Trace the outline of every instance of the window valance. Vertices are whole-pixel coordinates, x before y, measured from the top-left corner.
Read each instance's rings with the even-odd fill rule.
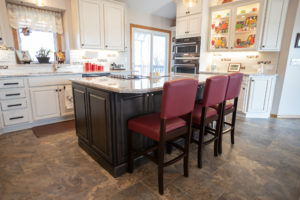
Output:
[[[18,5],[12,4],[8,4],[7,6],[9,18],[9,20],[11,27],[15,28],[15,29],[28,27],[32,29],[32,30],[41,31],[52,32],[56,33],[61,34],[63,33],[62,18],[61,13],[52,11],[45,10]]]

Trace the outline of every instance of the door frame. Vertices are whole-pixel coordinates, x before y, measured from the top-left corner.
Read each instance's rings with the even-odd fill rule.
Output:
[[[134,27],[135,28],[144,29],[153,31],[165,33],[169,34],[169,47],[168,64],[168,74],[170,74],[171,68],[170,69],[171,63],[171,44],[172,40],[171,31],[169,30],[162,29],[151,27],[140,25],[134,24],[130,24],[130,69],[132,72],[132,62],[133,54],[132,56],[133,48],[133,40],[132,35]]]

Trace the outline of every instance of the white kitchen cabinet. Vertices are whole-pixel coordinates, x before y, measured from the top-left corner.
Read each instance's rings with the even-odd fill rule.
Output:
[[[243,83],[240,94],[239,98],[238,111],[243,113],[246,117],[253,118],[269,118],[270,116],[273,99],[275,87],[276,79],[276,75],[270,76],[266,76],[263,75],[259,76],[253,76],[247,77]]]
[[[116,50],[124,50],[125,39],[125,35],[124,31],[125,23],[124,8],[123,6],[116,3],[108,2],[104,2],[103,6],[104,14],[104,47],[105,49]]]
[[[202,21],[201,14],[196,14],[198,15],[193,15],[185,17],[177,18],[176,23],[176,38],[181,38],[196,37],[201,36],[201,23]]]
[[[183,17],[195,14],[201,13],[202,11],[202,1],[199,1],[196,6],[190,7],[186,7],[181,0],[177,2],[177,17]]]
[[[266,0],[265,19],[263,28],[262,39],[260,49],[262,51],[280,51],[281,44],[284,28],[289,0]]]
[[[188,32],[188,17],[185,17],[181,18],[177,18],[176,23],[176,38],[183,38],[187,36]]]
[[[56,117],[59,117],[60,115],[59,95],[59,91],[57,86],[44,86],[46,87],[42,87],[32,88],[30,90],[31,98],[33,114],[33,118],[34,120],[38,120]]]
[[[101,1],[97,0],[79,0],[79,6],[78,10],[79,10],[80,32],[81,48],[83,48],[100,49],[104,47],[103,40],[103,29],[102,31],[103,23],[103,5]]]

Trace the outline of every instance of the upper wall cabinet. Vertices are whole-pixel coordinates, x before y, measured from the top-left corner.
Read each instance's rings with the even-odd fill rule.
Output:
[[[81,47],[84,48],[92,48],[99,49],[104,47],[102,37],[103,39],[103,34],[101,28],[101,24],[103,19],[102,14],[103,6],[101,2],[97,0],[80,0],[79,3],[79,11],[80,29],[80,33]]]
[[[263,51],[280,51],[281,44],[284,28],[285,21],[288,7],[289,0],[267,0],[266,3],[265,15],[265,20],[263,29],[262,40],[260,46],[260,50]]]
[[[181,38],[196,37],[201,35],[201,20],[202,20],[201,16],[203,16],[200,14],[196,14],[198,15],[193,15],[185,17],[177,18],[176,27],[176,38]]]
[[[241,50],[239,49],[248,50],[257,50],[257,37],[259,34],[259,28],[260,19],[259,15],[260,11],[260,5],[259,1],[244,1],[246,2],[237,3],[225,6],[218,6],[211,10],[211,16],[209,46],[209,50],[216,51]]]
[[[196,37],[201,36],[202,12],[201,1],[198,2],[198,4],[193,6],[194,7],[189,7],[185,6],[181,0],[177,1],[177,7],[176,28],[176,38],[181,38]]]
[[[117,50],[124,51],[125,35],[125,9],[122,3],[112,1],[90,0],[78,0],[79,21],[80,25],[79,27],[80,31],[80,47],[88,49],[100,49]]]
[[[200,0],[197,5],[195,5],[192,7],[188,7],[183,4],[182,0],[179,0],[177,3],[177,17],[182,17],[191,15],[199,13],[201,13],[202,9],[201,2]]]
[[[105,49],[120,50],[124,50],[124,40],[125,36],[124,29],[125,25],[124,16],[124,7],[120,5],[113,3],[109,2],[105,2],[103,8],[104,6],[104,45]]]

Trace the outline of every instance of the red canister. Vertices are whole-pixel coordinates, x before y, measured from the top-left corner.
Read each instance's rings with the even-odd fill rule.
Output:
[[[92,64],[92,70],[93,72],[97,71],[97,65],[96,64]]]
[[[91,70],[91,63],[87,62],[86,64],[85,62],[85,70],[86,72],[90,72]]]

